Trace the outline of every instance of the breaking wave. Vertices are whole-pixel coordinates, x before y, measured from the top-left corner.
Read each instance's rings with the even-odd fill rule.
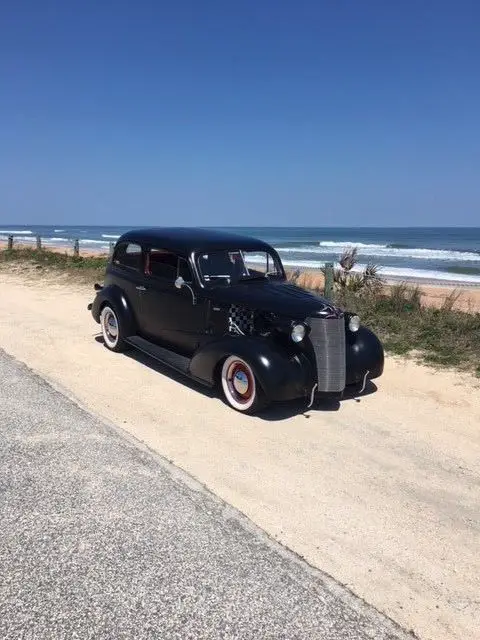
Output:
[[[346,249],[357,247],[359,256],[386,257],[395,257],[428,260],[471,261],[480,261],[480,252],[470,251],[418,248],[388,245],[325,241],[317,245],[307,245],[295,247],[289,246],[281,246],[276,248],[280,255],[294,253],[301,254],[324,255],[340,254]]]
[[[57,237],[59,236],[53,237],[43,237],[42,235],[41,240],[42,244],[47,245],[52,245],[65,243],[69,243],[69,242],[73,244],[73,240],[69,238]],[[20,243],[29,243],[33,244],[36,243],[36,236],[26,236],[21,239]]]
[[[404,279],[452,282],[464,283],[480,285],[480,275],[452,273],[441,271],[426,269],[418,269],[406,267],[389,267],[380,267],[379,271],[379,275],[386,278],[399,279]],[[324,262],[305,261],[299,260],[287,260],[282,261],[285,267],[289,267],[305,269],[319,269],[324,266]],[[367,266],[364,264],[357,264],[352,271],[361,271]]]
[[[323,247],[338,248],[352,247],[365,248],[376,248],[385,247],[389,245],[383,245],[355,242],[345,241],[341,242],[331,241],[321,241],[318,245]]]

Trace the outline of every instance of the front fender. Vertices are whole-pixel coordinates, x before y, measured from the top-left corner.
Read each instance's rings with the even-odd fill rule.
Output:
[[[135,334],[137,325],[135,317],[131,306],[122,289],[115,285],[108,285],[97,292],[92,305],[91,313],[96,322],[100,322],[100,314],[105,302],[113,305],[127,336]]]
[[[367,371],[369,372],[368,379],[377,378],[382,375],[384,367],[384,352],[382,344],[376,335],[369,329],[363,326],[355,333],[347,331],[346,352],[346,385],[355,384],[361,381]]]
[[[248,362],[268,399],[272,401],[280,401],[303,397],[309,393],[314,383],[314,372],[310,363],[303,353],[288,354],[285,349],[266,338],[241,336],[226,336],[199,348],[194,354],[190,364],[190,375],[210,385],[216,384],[215,376],[219,365],[229,355],[237,355]]]

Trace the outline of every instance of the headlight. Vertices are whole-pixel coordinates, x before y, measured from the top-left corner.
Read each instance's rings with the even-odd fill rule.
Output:
[[[296,343],[301,342],[304,338],[306,333],[306,329],[304,325],[302,324],[295,324],[292,328],[291,335],[292,341]]]
[[[351,316],[348,323],[348,327],[351,332],[356,332],[359,330],[360,326],[360,320],[359,316],[355,315],[354,315],[352,316]]]

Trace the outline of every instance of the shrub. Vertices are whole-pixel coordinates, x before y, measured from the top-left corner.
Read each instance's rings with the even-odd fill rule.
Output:
[[[339,267],[334,270],[334,290],[338,292],[346,292],[344,291],[358,292],[364,290],[370,290],[377,291],[381,289],[383,285],[383,281],[379,274],[379,266],[368,263],[361,273],[353,270],[358,261],[358,251],[356,246],[345,250],[339,259]],[[321,270],[325,276],[325,267]]]

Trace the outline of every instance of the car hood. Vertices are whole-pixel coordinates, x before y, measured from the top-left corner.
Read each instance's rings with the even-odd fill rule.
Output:
[[[266,280],[245,282],[231,285],[227,287],[217,287],[208,291],[207,296],[215,303],[223,305],[234,305],[244,306],[254,310],[269,312],[284,316],[289,316],[295,319],[303,319],[309,316],[341,316],[341,311],[324,299],[290,283]]]

